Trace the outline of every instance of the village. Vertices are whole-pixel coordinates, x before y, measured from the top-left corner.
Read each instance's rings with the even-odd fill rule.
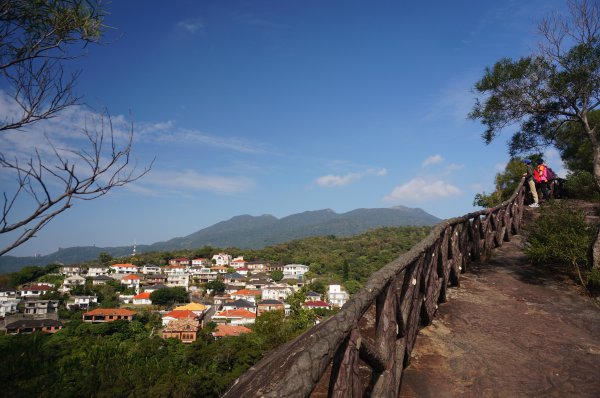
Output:
[[[349,294],[338,284],[327,285],[323,293],[307,290],[305,286],[312,281],[304,280],[310,266],[299,264],[275,264],[265,261],[247,261],[242,257],[234,258],[226,253],[219,253],[209,258],[172,258],[163,266],[148,264],[139,266],[129,263],[106,265],[66,265],[59,268],[56,276],[62,283],[39,282],[29,283],[14,289],[0,289],[0,329],[9,334],[26,334],[35,332],[56,333],[70,320],[60,317],[61,309],[81,313],[81,321],[88,323],[103,323],[117,321],[131,321],[143,311],[160,315],[162,322],[159,334],[166,339],[172,338],[188,344],[196,341],[199,331],[211,324],[212,335],[216,338],[239,335],[252,332],[251,326],[262,313],[279,310],[289,317],[290,311],[289,298],[300,290],[304,291],[302,308],[323,314],[321,310],[336,310],[342,307],[349,298]],[[97,287],[106,284],[118,285],[121,290],[118,294],[118,305],[107,307],[100,305],[97,295],[78,295],[84,286]],[[189,302],[170,305],[153,303],[152,292],[165,291],[173,288],[185,292]],[[65,299],[46,298],[56,293]],[[320,317],[315,315],[315,322],[319,322]]]

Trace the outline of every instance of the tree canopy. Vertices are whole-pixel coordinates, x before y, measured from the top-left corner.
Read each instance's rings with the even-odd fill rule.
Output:
[[[509,151],[511,155],[536,151],[555,143],[560,132],[565,133],[565,125],[572,124],[579,126],[590,145],[593,158],[592,164],[596,185],[600,188],[600,126],[591,122],[591,113],[600,106],[600,12],[597,1],[569,1],[570,16],[555,15],[544,20],[539,25],[539,32],[542,39],[537,53],[515,60],[503,58],[490,68],[486,68],[484,75],[474,86],[478,97],[469,117],[480,120],[486,128],[482,135],[486,143],[491,143],[506,126],[517,124],[518,127],[509,144]],[[600,267],[600,234],[594,245],[594,265]]]

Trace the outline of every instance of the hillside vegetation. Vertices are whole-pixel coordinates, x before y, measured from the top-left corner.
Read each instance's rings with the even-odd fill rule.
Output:
[[[181,397],[187,396],[216,397],[223,393],[230,384],[271,349],[297,336],[311,326],[314,315],[310,316],[301,308],[302,296],[293,296],[291,301],[291,316],[285,319],[280,311],[260,315],[252,327],[254,333],[215,340],[211,334],[211,326],[201,331],[199,340],[187,345],[173,339],[164,340],[155,333],[161,322],[159,314],[141,311],[133,322],[120,321],[104,324],[86,324],[79,319],[80,313],[74,313],[63,329],[52,335],[36,333],[30,335],[0,336],[0,368],[5,369],[0,375],[0,380],[5,396],[31,396],[44,397],[67,396],[122,397],[132,396]],[[372,273],[410,248],[429,233],[431,227],[400,227],[396,228],[379,228],[357,236],[341,238],[332,235],[298,240],[258,250],[224,249],[231,254],[242,255],[249,259],[262,259],[274,262],[310,264],[311,274],[319,280],[307,288],[320,290],[327,281],[341,281],[352,291],[356,290]],[[159,263],[172,256],[207,256],[221,249],[205,247],[197,250],[149,253],[133,258],[138,263],[155,262]],[[23,283],[41,278],[56,267],[30,267],[3,277],[3,283]]]

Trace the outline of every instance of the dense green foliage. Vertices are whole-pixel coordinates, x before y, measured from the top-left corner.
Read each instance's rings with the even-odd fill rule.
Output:
[[[504,171],[496,174],[495,179],[495,190],[490,194],[486,194],[485,192],[476,194],[472,205],[487,208],[495,207],[504,201],[510,198],[526,171],[526,167],[519,156],[510,160],[507,164]]]
[[[307,325],[294,317],[285,318],[281,312],[264,313],[258,317],[253,327],[254,333],[216,340],[212,338],[210,327],[201,331],[199,339],[195,343],[187,345],[173,339],[164,340],[153,333],[158,321],[147,315],[132,322],[120,321],[102,324],[88,324],[78,320],[71,321],[60,331],[53,335],[38,333],[30,335],[0,336],[0,369],[0,381],[4,396],[68,397],[75,396],[98,397],[119,397],[138,396],[161,397],[216,397],[223,393],[229,384],[271,349],[303,332]]]
[[[580,170],[568,175],[564,183],[564,188],[568,197],[572,198],[592,200],[600,200],[600,192],[595,183],[593,175],[589,172],[584,170]]]
[[[568,122],[559,128],[555,137],[553,137],[553,143],[559,151],[562,159],[569,172],[586,171],[593,174],[593,154],[591,144],[583,128],[579,123]],[[592,128],[600,124],[600,110],[594,110],[589,113],[589,122]]]
[[[20,285],[31,282],[36,281],[40,278],[48,274],[54,273],[61,267],[57,264],[49,264],[44,267],[38,266],[31,266],[25,267],[18,271],[9,274],[7,279],[3,281],[7,287],[15,288]]]
[[[531,262],[540,265],[555,265],[562,266],[564,270],[579,281],[584,286],[589,284],[588,278],[593,278],[589,250],[597,229],[586,222],[583,213],[575,209],[566,202],[554,202],[542,207],[540,216],[531,226],[527,235],[527,243],[526,252]]]
[[[189,302],[189,297],[187,292],[184,287],[172,287],[168,288],[160,289],[155,291],[150,294],[150,298],[153,304],[158,305],[172,305],[176,303],[185,303]]]
[[[81,312],[62,313],[64,319],[70,318],[64,329],[53,335],[40,334],[12,336],[0,336],[0,369],[0,381],[5,395],[46,397],[65,396],[123,397],[130,396],[183,397],[187,396],[216,397],[223,393],[230,384],[271,349],[295,337],[313,325],[317,316],[329,316],[333,311],[316,312],[301,307],[308,289],[324,293],[326,281],[342,281],[352,294],[373,272],[394,259],[429,234],[430,227],[378,228],[355,237],[341,238],[330,236],[304,239],[260,250],[227,249],[231,254],[270,261],[310,264],[312,275],[321,278],[287,299],[292,313],[287,319],[281,312],[265,313],[257,318],[250,334],[213,340],[210,325],[201,331],[199,340],[189,346],[172,339],[164,340],[156,335],[161,322],[156,314],[140,313],[132,323],[118,322],[106,324],[88,324],[81,321]],[[101,306],[109,307],[116,304],[116,293],[120,285],[113,284],[84,288],[98,295]],[[186,252],[174,252],[168,256],[185,256]],[[165,253],[154,253],[150,256],[165,256]],[[149,262],[143,254],[139,261]]]
[[[223,294],[225,290],[226,287],[224,283],[220,280],[213,280],[215,281],[210,281],[204,284],[204,288],[211,291],[212,296],[216,295]]]

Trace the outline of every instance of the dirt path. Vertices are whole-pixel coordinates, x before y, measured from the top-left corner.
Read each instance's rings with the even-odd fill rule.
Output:
[[[451,289],[449,301],[441,306],[432,325],[420,331],[412,356],[411,365],[405,369],[400,397],[600,397],[600,306],[598,302],[582,295],[574,284],[549,272],[545,273],[528,265],[521,249],[521,238],[517,236],[494,252],[494,256],[486,265],[474,264],[469,271],[461,276],[461,288]]]

